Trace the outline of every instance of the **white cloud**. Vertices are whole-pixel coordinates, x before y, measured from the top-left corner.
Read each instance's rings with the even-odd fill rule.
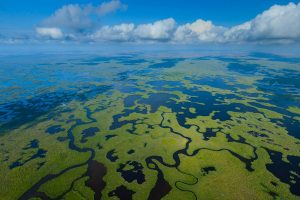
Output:
[[[94,40],[124,41],[157,41],[164,42],[168,41],[175,42],[190,42],[199,41],[206,42],[219,40],[219,36],[225,28],[221,27],[214,26],[211,21],[205,21],[200,19],[190,24],[190,23],[179,26],[176,26],[176,21],[172,18],[168,18],[151,23],[147,24],[141,24],[136,26],[133,24],[123,24],[112,26],[105,26],[101,28],[93,34],[92,33],[91,39]]]
[[[52,39],[61,39],[63,37],[63,33],[62,32],[59,28],[51,27],[45,27],[41,28],[36,28],[36,31],[39,36],[46,37]]]
[[[174,19],[168,18],[169,19],[160,20],[153,23],[145,24],[141,24],[136,26],[133,24],[123,24],[112,26],[104,26],[97,31],[93,35],[92,33],[91,39],[98,40],[121,41],[146,41],[144,40],[151,41],[168,41],[172,39],[176,27],[176,23]]]
[[[136,29],[134,31],[134,36],[141,40],[153,40],[164,41],[168,41],[171,39],[175,29],[176,23],[174,19],[173,18],[170,18],[158,21],[148,24],[144,24],[138,25]]]
[[[58,27],[62,29],[67,29],[68,31],[80,33],[85,32],[89,32],[93,27],[95,22],[94,18],[96,17],[102,16],[121,9],[125,9],[127,5],[123,5],[119,0],[112,0],[108,2],[104,2],[96,7],[91,4],[82,5],[76,4],[72,4],[66,5],[55,11],[54,14],[49,17],[43,21],[42,26],[49,27]]]
[[[262,13],[252,20],[240,25],[233,27],[224,33],[225,39],[231,41],[273,41],[292,40],[290,41],[300,40],[300,3],[296,4],[294,3],[290,3],[284,6],[275,5],[270,8]]]
[[[119,24],[121,25],[109,26],[105,26],[101,28],[93,34],[91,35],[91,39],[97,41],[129,41],[133,39],[132,37],[133,37],[132,33],[133,33],[135,25],[133,24]]]
[[[86,6],[82,7],[80,5],[76,4],[69,4],[71,5],[66,5],[56,11],[53,15],[48,18],[43,22],[43,26],[53,26],[67,29],[78,32],[83,31],[91,27],[92,26],[92,22],[90,18],[89,17],[90,11],[91,13],[91,8],[90,6]]]
[[[189,42],[199,40],[197,41],[208,42],[215,42],[220,41],[222,37],[221,38],[222,33],[225,29],[224,27],[216,26],[210,21],[205,21],[201,19],[199,19],[195,21],[195,22],[182,25],[177,28],[174,35],[174,40],[177,41]]]
[[[254,19],[239,25],[229,28],[222,27],[220,26],[216,26],[210,21],[197,20],[197,21],[191,24],[186,24],[178,27],[173,38],[177,41],[195,41],[195,37],[201,42],[275,42],[292,41],[296,41],[300,40],[300,4],[288,3],[290,4],[284,6],[275,5],[270,8],[257,16]]]
[[[300,4],[291,3],[282,6],[276,5],[256,16],[253,20],[231,27],[224,27],[215,25],[212,21],[207,21],[200,19],[193,22],[180,25],[177,25],[176,21],[172,18],[165,19],[146,24],[138,24],[126,23],[110,26],[103,26],[96,30],[93,29],[93,21],[90,15],[93,14],[97,16],[101,16],[113,12],[116,10],[127,8],[118,0],[114,0],[104,3],[98,6],[87,5],[83,6],[73,4],[65,6],[58,10],[50,17],[45,22],[45,28],[38,28],[37,33],[42,36],[46,36],[55,39],[66,39],[82,41],[116,41],[145,42],[150,41],[179,43],[228,42],[267,42],[300,41]],[[55,28],[46,28],[48,27],[57,27]]]

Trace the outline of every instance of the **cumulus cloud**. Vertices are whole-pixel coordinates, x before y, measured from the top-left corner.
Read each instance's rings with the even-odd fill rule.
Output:
[[[57,27],[63,29],[67,29],[68,31],[80,33],[89,31],[95,24],[95,21],[92,19],[109,14],[118,10],[124,10],[127,6],[122,4],[119,0],[112,0],[108,2],[103,2],[102,4],[95,6],[91,4],[82,5],[76,4],[72,4],[66,5],[62,7],[57,10],[49,17],[42,22],[42,26],[47,27]]]
[[[42,25],[48,27],[57,27],[67,29],[78,32],[83,31],[90,28],[92,26],[92,22],[90,18],[89,19],[89,15],[91,11],[91,7],[89,6],[85,6],[83,7],[77,4],[69,4],[71,5],[66,5],[56,11],[53,15],[43,21]]]
[[[124,24],[112,26],[105,26],[101,28],[94,34],[93,33],[91,38],[94,40],[124,41],[148,41],[171,42],[191,42],[200,41],[205,42],[218,41],[222,39],[221,35],[225,29],[224,27],[220,27],[213,25],[211,21],[205,21],[200,19],[192,23],[188,23],[183,25],[177,26],[175,21],[172,17],[167,19],[159,20],[152,23],[136,25],[132,24]]]
[[[223,31],[227,29],[225,28],[220,26],[216,26],[210,21],[205,21],[201,19],[199,19],[195,21],[195,22],[182,25],[177,28],[174,34],[174,40],[177,41],[187,41],[185,42],[192,41],[197,41],[195,40],[206,42],[214,42],[221,41]]]
[[[131,41],[133,38],[133,33],[135,26],[134,24],[119,24],[121,25],[109,26],[104,26],[97,31],[93,34],[91,35],[91,39],[95,41]]]
[[[133,34],[138,38],[136,39],[147,40],[168,41],[171,39],[174,32],[176,23],[174,19],[172,18],[167,18],[169,19],[160,20],[153,23],[147,24],[142,24],[137,26]]]
[[[136,26],[133,24],[123,24],[112,26],[105,26],[101,28],[94,34],[93,33],[91,39],[98,40],[121,41],[146,41],[144,40],[151,41],[168,41],[172,39],[176,27],[176,23],[174,19],[170,18],[162,20],[156,21],[152,23],[146,24],[141,24]]]
[[[36,32],[37,32],[39,36],[44,37],[46,37],[52,39],[61,39],[63,37],[63,33],[62,32],[59,28],[51,27],[45,27],[41,28],[36,28]]]
[[[265,11],[252,20],[240,25],[233,27],[224,33],[225,40],[230,41],[275,41],[290,40],[292,41],[300,39],[300,3],[296,4],[294,3],[290,3],[284,6],[276,5]]]
[[[270,8],[257,16],[254,19],[239,25],[228,28],[219,26],[215,26],[211,21],[198,20],[190,24],[189,23],[178,27],[173,38],[178,41],[195,41],[196,37],[198,41],[207,42],[273,42],[292,41],[296,41],[300,40],[300,3],[296,4],[294,3],[290,3],[287,5],[275,5]]]
[[[63,7],[55,12],[52,16],[45,20],[45,28],[39,28],[36,30],[39,35],[48,37],[54,39],[64,39],[62,31],[65,32],[65,29],[74,30],[76,31],[66,34],[74,40],[85,41],[112,41],[135,42],[147,41],[168,42],[178,43],[213,42],[271,42],[294,41],[300,41],[300,4],[290,3],[286,5],[275,5],[257,16],[253,19],[242,24],[231,27],[216,26],[212,21],[200,19],[190,23],[178,25],[173,18],[169,18],[156,21],[152,23],[140,24],[125,23],[111,26],[106,25],[99,28],[97,30],[91,29],[93,25],[91,14],[92,13],[98,16],[102,16],[115,11],[127,8],[118,0],[114,0],[104,3],[98,6],[87,5],[83,6],[71,4]]]

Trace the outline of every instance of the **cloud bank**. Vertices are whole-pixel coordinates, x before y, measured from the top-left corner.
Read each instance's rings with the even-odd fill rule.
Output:
[[[290,3],[286,5],[275,5],[257,16],[253,19],[242,24],[231,27],[225,27],[216,25],[211,21],[201,19],[185,24],[178,24],[173,18],[169,18],[156,21],[152,23],[142,24],[125,23],[116,25],[106,25],[99,27],[95,26],[95,19],[119,10],[124,10],[128,7],[117,0],[113,0],[101,4],[97,6],[72,4],[64,6],[56,11],[53,15],[43,21],[40,27],[35,28],[37,35],[41,38],[59,40],[68,40],[98,42],[105,41],[130,42],[159,42],[182,43],[193,43],[197,42],[201,43],[208,42],[221,43],[232,42],[236,43],[249,42],[281,43],[288,42],[296,42],[300,41],[300,4]]]

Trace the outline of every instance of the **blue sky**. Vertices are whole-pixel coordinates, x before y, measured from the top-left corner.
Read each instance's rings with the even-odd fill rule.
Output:
[[[64,0],[57,1],[49,0],[42,0],[38,1],[34,0],[2,0],[0,8],[0,35],[6,38],[20,36],[20,35],[36,39],[37,34],[41,36],[49,36],[45,39],[58,39],[79,40],[97,37],[93,33],[100,32],[101,40],[111,40],[104,34],[124,34],[117,28],[119,32],[115,33],[110,29],[106,29],[104,33],[100,31],[101,27],[108,25],[113,29],[113,25],[126,24],[134,24],[134,27],[127,26],[121,28],[126,30],[128,35],[129,28],[135,35],[139,35],[139,40],[152,40],[167,41],[174,40],[167,37],[165,34],[174,35],[178,26],[195,23],[198,19],[204,20],[195,24],[198,28],[210,26],[209,30],[212,34],[226,33],[220,27],[229,29],[255,19],[256,16],[266,11],[276,4],[282,5],[286,12],[290,14],[291,10],[284,8],[292,2],[294,6],[293,11],[298,16],[300,6],[298,4],[299,1],[283,0],[182,0],[111,0],[119,3],[124,6],[124,9],[117,8],[100,16],[96,12],[92,11],[88,15],[93,24],[93,28],[85,26],[80,28],[80,32],[89,32],[89,37],[79,35],[77,29],[74,31],[57,21],[58,17],[54,20],[48,18],[64,6],[79,4],[83,11],[88,4],[92,4],[97,10],[97,6],[101,6],[103,2],[109,3],[110,1],[100,1],[76,0],[78,1]],[[160,21],[163,23],[153,27],[141,27],[152,31],[163,26],[168,26],[169,29],[165,28],[166,32],[152,37],[141,36],[140,32],[135,30],[138,25],[143,24],[153,24]],[[125,38],[114,37],[112,40],[138,40],[131,35]],[[281,39],[291,38],[282,34],[278,37],[271,34],[270,38]],[[206,41],[206,35],[199,35],[199,30],[195,35],[202,40]],[[287,22],[291,24],[299,19],[297,18]],[[252,40],[255,36],[249,36],[246,40]],[[57,37],[52,37],[54,32],[59,33]],[[291,20],[275,18],[274,22],[281,20]],[[194,34],[185,30],[184,34]],[[39,27],[47,29],[36,31]],[[257,37],[262,40],[266,35]],[[297,39],[298,35],[293,35],[293,39]],[[189,25],[184,29],[192,29]],[[80,22],[86,19],[80,18]],[[205,22],[211,22],[212,26],[207,23]],[[274,30],[274,26],[269,28]],[[279,30],[281,27],[275,27]],[[216,39],[208,39],[215,41]],[[173,19],[165,21],[167,19]]]
[[[214,21],[217,25],[230,26],[235,25],[254,18],[255,16],[275,4],[286,4],[290,2],[298,2],[300,1],[282,0],[171,0],[123,0],[122,2],[128,5],[128,8],[126,12],[122,12],[111,15],[105,19],[105,23],[114,23],[129,22],[140,23],[149,22],[170,17],[174,17],[177,21],[182,23],[192,21],[201,18]],[[98,4],[104,1],[77,0],[62,0],[58,1],[48,0],[42,0],[38,1],[34,0],[2,0],[0,8],[0,23],[1,29],[6,28],[18,29],[19,26],[30,28],[38,24],[42,19],[47,17],[64,5],[71,4],[86,4],[90,3],[94,4]]]

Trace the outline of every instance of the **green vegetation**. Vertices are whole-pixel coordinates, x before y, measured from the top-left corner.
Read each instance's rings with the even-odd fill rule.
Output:
[[[280,84],[280,78],[290,75],[284,69],[294,70],[296,65],[272,61],[242,60],[248,64],[257,64],[268,69],[257,68],[252,77],[242,71],[231,71],[227,68],[228,62],[212,58],[205,60],[191,58],[178,62],[175,67],[148,70],[148,62],[159,62],[155,59],[138,65],[129,66],[113,60],[99,65],[87,65],[83,72],[95,71],[95,76],[108,77],[104,82],[90,82],[94,86],[104,88],[109,85],[110,89],[86,95],[85,89],[80,91],[81,98],[75,98],[65,104],[56,107],[48,113],[40,116],[33,122],[27,123],[0,136],[0,199],[17,199],[28,193],[30,199],[39,199],[37,192],[53,199],[92,199],[99,193],[102,199],[118,199],[116,190],[120,186],[125,186],[128,195],[137,200],[146,199],[155,191],[161,195],[162,199],[251,199],[299,199],[293,188],[299,185],[299,163],[293,162],[291,155],[299,160],[299,135],[288,128],[289,124],[300,124],[300,111],[298,98],[287,92],[292,103],[286,104],[284,99],[274,99],[277,94],[262,84],[271,76]],[[289,181],[281,180],[271,166],[283,161],[286,173],[293,171],[295,178],[285,177]],[[279,152],[280,157],[272,158],[276,153],[271,154],[270,151]],[[97,161],[97,167],[91,167],[91,161]],[[170,190],[159,190],[170,186]],[[93,180],[92,176],[101,177]],[[46,131],[52,127],[52,132]],[[156,187],[159,181],[162,185]]]

